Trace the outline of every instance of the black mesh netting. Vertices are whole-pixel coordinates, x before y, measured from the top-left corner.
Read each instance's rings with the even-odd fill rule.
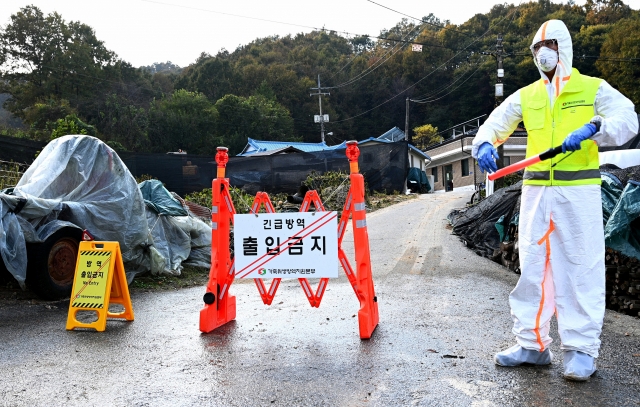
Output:
[[[328,171],[341,171],[349,174],[349,163],[345,154],[345,149],[340,150],[240,157],[230,157],[226,173],[232,186],[239,187],[252,194],[258,191],[263,191],[272,193],[285,192],[294,193],[312,171],[322,174]],[[117,153],[134,177],[150,176],[161,181],[167,189],[181,196],[211,187],[211,183],[216,174],[216,164],[213,156],[186,154],[123,153]],[[405,140],[392,143],[376,143],[360,146],[359,167],[369,191],[403,192],[408,169],[408,145]],[[0,136],[0,160],[10,160],[31,163],[39,150],[43,148],[43,143]]]
[[[521,194],[522,180],[516,184],[500,189],[474,206],[464,209],[451,212],[448,217],[453,228],[453,232],[461,238],[467,246],[483,257],[494,258],[494,252],[500,247],[500,236],[495,224],[504,216],[502,223],[508,225],[519,212],[519,199]]]
[[[240,187],[249,193],[253,194],[258,191],[264,191],[273,193],[297,191],[300,184],[313,171],[320,173],[331,171],[349,173],[349,162],[346,157],[344,149],[309,153],[297,153],[277,155],[261,156],[233,157],[227,165],[227,175],[232,186]],[[406,142],[396,142],[368,145],[359,147],[360,151],[359,164],[360,171],[364,176],[367,187],[370,191],[403,192],[408,166],[408,146]]]
[[[134,177],[150,176],[161,181],[168,190],[176,193],[181,196],[197,191],[201,191],[206,188],[211,188],[211,182],[216,174],[216,165],[213,157],[187,154],[163,154],[141,153],[119,153],[120,157]]]

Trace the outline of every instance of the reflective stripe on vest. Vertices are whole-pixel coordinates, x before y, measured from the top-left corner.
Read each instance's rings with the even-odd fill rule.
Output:
[[[595,114],[594,105],[596,93],[603,80],[582,75],[574,68],[570,78],[554,102],[553,111],[549,108],[549,98],[546,87],[542,79],[520,90],[523,119],[528,134],[526,158],[537,155],[548,149],[562,144],[567,135],[589,122]],[[601,183],[598,158],[598,148],[592,140],[586,140],[581,143],[581,150],[559,155],[552,159],[539,162],[527,168],[524,175],[524,185],[580,185]]]
[[[600,179],[600,170],[590,170],[568,171],[560,171],[556,170],[554,173],[554,180],[569,181],[584,180],[589,179],[596,178]],[[541,171],[537,172],[533,171],[525,171],[524,180],[550,180],[551,171]]]

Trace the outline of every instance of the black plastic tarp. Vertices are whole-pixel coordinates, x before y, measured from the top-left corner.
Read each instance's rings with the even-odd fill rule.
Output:
[[[453,228],[453,232],[463,240],[465,244],[479,255],[490,258],[494,256],[494,251],[500,247],[500,234],[495,224],[500,221],[507,226],[519,213],[519,198],[521,194],[522,180],[516,184],[499,190],[474,206],[461,210],[451,212],[448,217]]]

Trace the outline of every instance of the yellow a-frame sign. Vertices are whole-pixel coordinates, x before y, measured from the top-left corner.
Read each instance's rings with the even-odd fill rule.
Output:
[[[66,327],[67,331],[76,328],[92,328],[100,332],[105,331],[107,318],[120,318],[129,321],[134,321],[134,316],[120,249],[118,242],[81,241],[80,243]],[[98,317],[96,321],[89,323],[84,323],[76,320],[77,311],[95,311]],[[125,309],[118,313],[109,312],[110,304],[121,304]]]

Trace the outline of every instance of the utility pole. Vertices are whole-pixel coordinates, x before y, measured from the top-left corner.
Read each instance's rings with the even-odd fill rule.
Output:
[[[504,76],[503,61],[504,54],[503,43],[502,45],[503,38],[500,32],[497,37],[495,56],[497,63],[497,79],[495,87],[495,107],[498,107],[501,103],[503,99],[504,93],[504,85],[502,81]],[[497,163],[498,168],[504,168],[504,148],[502,144],[498,148],[498,153],[499,157]]]
[[[494,108],[497,108],[501,104],[504,94],[504,88],[503,79],[504,75],[503,62],[503,58],[509,55],[504,52],[503,43],[503,38],[501,32],[497,36],[497,40],[496,47],[494,52],[483,52],[484,55],[491,55],[495,57],[497,62],[497,78],[495,86],[495,99]],[[504,149],[502,144],[497,148],[499,158],[496,162],[498,168],[504,168]]]
[[[495,55],[497,63],[497,79],[495,87],[495,107],[499,106],[502,101],[503,96],[504,92],[503,84],[502,80],[504,76],[503,61],[503,57],[505,56],[503,47],[502,42],[503,41],[502,34],[498,34],[497,39]]]
[[[408,141],[409,141],[409,97],[407,97],[406,100],[406,107],[405,126],[405,140]]]
[[[319,104],[319,115],[314,115],[314,123],[321,123],[321,140],[323,144],[325,141],[325,132],[324,123],[329,121],[329,115],[323,115],[322,110],[322,95],[331,95],[327,92],[322,92],[322,89],[320,81],[320,75],[318,75],[318,88],[310,88],[313,90],[317,90],[317,93],[310,94],[310,96],[318,96]]]

